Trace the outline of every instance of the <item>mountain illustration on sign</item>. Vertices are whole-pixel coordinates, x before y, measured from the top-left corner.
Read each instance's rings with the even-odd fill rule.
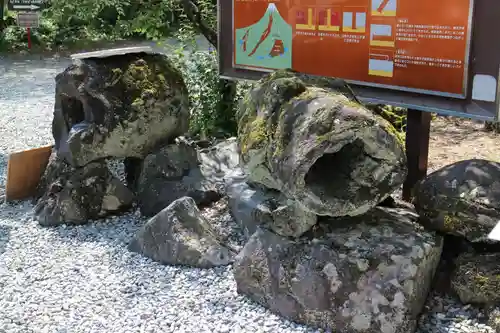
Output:
[[[273,69],[280,69],[291,68],[292,64],[292,27],[283,19],[274,3],[270,3],[266,11],[257,23],[236,30],[235,61],[236,65],[259,67]]]

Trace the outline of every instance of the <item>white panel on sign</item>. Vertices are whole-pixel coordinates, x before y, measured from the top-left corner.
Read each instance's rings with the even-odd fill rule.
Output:
[[[488,239],[498,241],[500,241],[500,221],[499,221],[496,226],[492,229],[488,236]]]
[[[472,99],[475,100],[491,102],[495,102],[496,98],[497,87],[497,83],[496,79],[492,76],[488,75],[476,74],[473,80],[473,86]]]

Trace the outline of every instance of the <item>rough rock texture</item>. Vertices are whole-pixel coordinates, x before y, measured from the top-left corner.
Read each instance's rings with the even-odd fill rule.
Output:
[[[200,169],[197,151],[194,147],[183,142],[177,142],[163,147],[158,151],[147,156],[144,160],[137,184],[137,193],[139,206],[143,215],[148,216],[152,216],[160,211],[177,199],[186,196],[192,197],[198,205],[205,205],[218,200],[221,196],[214,183],[205,178]]]
[[[144,255],[164,264],[179,265],[185,265],[202,268],[231,264],[235,254],[220,243],[210,225],[200,213],[194,200],[189,197],[182,197],[172,203],[148,221],[129,245],[130,250]]]
[[[102,58],[83,59],[56,76],[56,88],[54,114],[52,130],[58,152],[74,166],[82,166],[97,159],[107,157],[130,157],[143,158],[156,146],[186,132],[188,128],[189,110],[188,92],[181,75],[174,67],[166,56],[138,53]]]
[[[487,242],[487,235],[500,219],[500,163],[484,160],[474,159],[461,161],[442,168],[429,175],[416,186],[414,202],[416,208],[421,217],[421,222],[427,227],[443,232],[463,237],[472,242]]]
[[[309,233],[295,241],[277,235],[267,230],[261,229],[254,234],[236,259],[234,270],[238,291],[283,316],[299,322],[345,333],[361,332],[366,333],[395,333],[412,332],[416,324],[416,318],[422,309],[442,250],[442,238],[424,230],[415,222],[416,216],[410,212],[396,209],[377,208],[362,216],[326,219]]]
[[[248,238],[261,226],[267,228],[282,236],[297,237],[302,235],[317,223],[317,216],[313,213],[306,211],[294,201],[286,198],[278,192],[267,191],[257,188],[253,188],[245,182],[236,182],[228,186],[227,192],[231,214],[235,219],[245,233]]]
[[[489,312],[488,319],[488,325],[493,328],[496,332],[500,332],[500,308],[494,308]]]
[[[233,182],[233,180],[240,178],[243,172],[240,166],[240,160],[238,150],[237,138],[230,138],[210,147],[199,150],[198,158],[200,162],[200,169],[205,178],[216,185],[219,191],[224,192],[226,184]]]
[[[311,77],[285,70],[275,72],[260,80],[243,100],[238,111],[238,136],[242,162],[248,170],[250,180],[280,191],[287,197],[296,199],[308,210],[318,215],[339,216],[362,214],[375,206],[401,185],[406,176],[406,159],[402,143],[389,123],[360,105],[342,80]]]
[[[37,203],[34,209],[34,217],[41,225],[48,226],[63,224],[84,224],[90,220],[99,218],[113,213],[122,211],[130,207],[134,200],[134,195],[127,187],[111,174],[104,161],[92,162],[81,168],[76,169],[71,166],[53,152],[49,160],[48,165],[39,185]]]
[[[456,268],[451,281],[452,287],[463,303],[495,304],[500,302],[500,253],[480,254],[466,253],[459,256],[456,261]]]

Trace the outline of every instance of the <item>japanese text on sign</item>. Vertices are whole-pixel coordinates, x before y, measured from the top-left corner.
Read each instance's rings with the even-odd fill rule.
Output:
[[[472,12],[472,0],[347,0],[343,1],[295,0],[290,1],[274,0],[233,0],[233,30],[234,46],[233,59],[235,67],[266,71],[275,69],[290,68],[305,73],[324,76],[339,77],[359,83],[454,97],[465,97],[470,33],[470,23]]]

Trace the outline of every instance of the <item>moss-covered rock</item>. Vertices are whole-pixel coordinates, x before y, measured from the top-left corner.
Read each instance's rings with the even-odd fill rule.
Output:
[[[467,253],[458,257],[456,261],[456,269],[452,278],[452,287],[463,303],[496,304],[500,301],[500,253],[481,254]]]
[[[53,133],[59,153],[64,155],[69,162],[76,166],[82,166],[94,160],[105,157],[126,157],[143,158],[156,146],[186,132],[189,125],[189,101],[188,92],[181,75],[165,55],[135,53],[99,58],[83,59],[56,76],[56,95],[53,125]]]
[[[351,91],[342,80],[314,77],[287,70],[272,73],[260,80],[242,101],[237,114],[238,126],[238,138],[242,162],[248,168],[250,180],[282,192],[288,197],[297,200],[307,210],[319,215],[341,216],[362,214],[376,205],[402,184],[406,176],[406,160],[403,145],[392,125],[357,102]]]
[[[488,234],[500,219],[500,163],[477,159],[471,159],[458,162],[444,167],[430,174],[415,187],[415,207],[420,215],[422,224],[429,228],[453,235],[462,237],[472,242],[492,242],[487,239]]]

